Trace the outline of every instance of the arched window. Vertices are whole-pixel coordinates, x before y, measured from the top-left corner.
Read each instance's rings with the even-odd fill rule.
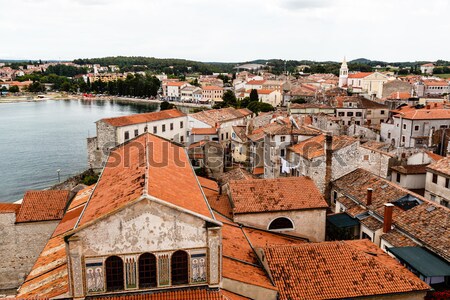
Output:
[[[279,217],[272,221],[269,226],[269,230],[287,230],[292,229],[294,228],[293,224],[291,220],[285,217]]]
[[[171,271],[172,285],[188,284],[189,280],[188,279],[188,254],[184,251],[179,250],[174,253],[173,254],[171,258]]]
[[[112,256],[107,258],[105,263],[106,273],[106,283],[107,291],[113,291],[124,290],[124,269],[123,262],[121,258],[116,256]]]
[[[143,253],[139,258],[138,264],[139,270],[139,288],[145,288],[156,287],[157,285],[156,258],[154,254],[148,253]]]

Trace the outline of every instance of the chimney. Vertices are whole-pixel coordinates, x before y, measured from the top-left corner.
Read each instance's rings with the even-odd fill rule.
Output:
[[[430,110],[429,109],[431,108],[429,104],[427,104],[426,107],[426,109]]]
[[[332,142],[333,138],[331,132],[327,132],[325,135],[325,145],[324,143],[325,157],[326,166],[325,175],[325,191],[324,189],[325,198],[329,206],[331,205],[331,189],[332,167]]]
[[[435,109],[437,107],[437,103],[435,101],[434,105]]]
[[[373,189],[371,188],[367,188],[367,196],[366,205],[368,206],[372,205],[372,199]]]
[[[392,217],[394,205],[390,203],[386,203],[384,209],[384,214],[383,231],[384,233],[388,233],[391,229],[392,223]]]

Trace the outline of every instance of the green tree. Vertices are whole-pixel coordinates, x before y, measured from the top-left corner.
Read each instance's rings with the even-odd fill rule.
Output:
[[[35,81],[29,85],[27,89],[28,89],[29,92],[33,93],[37,93],[45,91],[45,86],[38,81]]]
[[[257,114],[260,112],[266,112],[273,111],[275,110],[273,106],[267,103],[261,102],[251,101],[247,107],[250,110],[254,113]]]
[[[175,105],[171,103],[170,103],[167,101],[163,101],[160,105],[160,110],[163,111],[161,110],[166,110],[170,109],[175,108]]]
[[[259,98],[258,93],[256,89],[252,89],[250,93],[250,102],[256,101],[257,103],[259,100]]]
[[[67,92],[70,92],[72,89],[72,85],[71,83],[66,81],[67,82],[65,82],[61,85],[60,90]]]
[[[302,98],[296,98],[292,100],[291,99],[291,103],[295,103],[302,104],[306,103],[306,100]]]
[[[19,91],[19,87],[17,86],[10,86],[9,91],[9,92],[14,93],[18,93]],[[6,88],[5,89],[6,91]]]
[[[236,107],[237,105],[237,99],[235,95],[232,90],[228,90],[224,93],[223,97],[223,101],[226,106],[231,106]]]

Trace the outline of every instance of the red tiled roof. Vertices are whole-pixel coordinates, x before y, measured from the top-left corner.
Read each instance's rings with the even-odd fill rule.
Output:
[[[232,218],[232,209],[231,204],[227,195],[222,193],[220,196],[218,192],[214,193],[211,193],[211,194],[207,196],[208,202],[211,208],[215,211],[230,219]]]
[[[193,135],[217,135],[217,128],[192,128],[191,133]]]
[[[206,90],[223,90],[223,89],[222,87],[214,86],[206,86],[201,89]]]
[[[146,113],[140,114],[110,118],[109,118],[99,120],[105,122],[113,126],[118,127],[136,124],[138,124],[156,121],[167,119],[176,118],[186,116],[186,114],[176,109],[169,109],[171,110],[166,110],[155,112]]]
[[[189,159],[184,149],[166,140],[147,133],[136,138],[112,150],[102,174],[79,222],[79,226],[93,221],[102,216],[121,208],[147,194],[159,199],[209,218],[213,217],[207,202],[202,193],[194,172],[190,164]]]
[[[245,116],[252,115],[253,113],[252,111],[246,108],[240,108],[242,109],[237,109],[239,112]]]
[[[275,283],[279,290],[279,300],[298,299],[332,299],[351,298],[376,295],[405,293],[419,291],[428,291],[430,287],[387,255],[373,246],[371,247],[363,245],[371,242],[363,240],[348,242],[333,242],[309,243],[294,245],[265,247],[263,248],[268,267]]]
[[[427,164],[424,164],[420,165],[406,165],[394,166],[390,168],[392,169],[398,172],[398,173],[411,175],[418,174],[426,174],[426,168]]]
[[[325,149],[324,151],[325,141],[325,135],[322,134],[311,138],[301,142],[289,148],[292,151],[308,159],[319,157],[325,155]],[[347,136],[333,136],[332,141],[332,150],[336,151],[351,145],[357,142],[357,139]]]
[[[194,289],[180,289],[182,290],[177,290],[159,291],[151,293],[145,293],[126,295],[121,295],[105,297],[93,297],[90,299],[97,300],[227,300],[224,296],[220,290]]]
[[[69,197],[69,191],[63,190],[46,190],[42,191],[28,191],[26,192],[16,219],[16,223],[25,222],[57,220],[62,219]]]
[[[350,74],[349,73],[348,78],[364,78],[374,73],[372,72],[357,72],[359,73]]]
[[[449,86],[449,82],[448,82],[444,80],[436,81],[438,80],[424,80],[423,83],[427,86]]]
[[[8,203],[0,203],[0,214],[3,213],[13,213],[17,214],[19,211],[21,206],[20,204]]]
[[[287,177],[289,178],[267,179],[256,179],[241,181],[230,181],[229,187],[234,213],[256,213],[274,211],[299,210],[306,209],[322,209],[328,207],[322,195],[312,180],[308,177]],[[298,191],[301,186],[301,192]]]
[[[399,118],[401,117],[405,119],[416,120],[440,119],[450,119],[450,109],[417,109],[415,110],[407,111],[399,113],[394,115],[394,117]]]
[[[187,82],[171,81],[173,82],[168,82],[164,84],[167,86],[175,86],[179,87],[184,85],[188,83]]]
[[[222,122],[226,122],[240,118],[244,118],[246,116],[237,109],[231,107],[227,107],[227,108],[207,110],[188,115],[189,116],[209,125],[212,127],[215,127]]]
[[[433,163],[429,165],[428,165],[427,169],[438,172],[443,174],[450,175],[450,157],[446,157]]]
[[[263,175],[264,173],[264,167],[255,167],[253,170],[253,175]]]
[[[247,85],[261,85],[265,83],[267,81],[265,80],[252,80],[248,82],[247,81]]]

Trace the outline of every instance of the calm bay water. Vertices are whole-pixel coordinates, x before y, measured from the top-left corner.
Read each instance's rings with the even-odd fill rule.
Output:
[[[58,182],[57,170],[60,169],[61,181],[88,168],[86,138],[96,135],[94,122],[102,118],[154,111],[159,109],[159,104],[134,104],[115,101],[49,100],[40,102],[16,103],[6,103],[0,104],[0,202],[11,202],[22,198],[25,190],[46,188]]]

